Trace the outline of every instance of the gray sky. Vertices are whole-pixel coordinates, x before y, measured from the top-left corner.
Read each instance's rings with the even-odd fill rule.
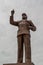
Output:
[[[16,64],[17,60],[17,40],[16,42],[17,38],[17,32],[18,28],[14,26],[10,25],[9,20],[11,10],[14,9],[15,11],[15,20],[20,20],[21,18],[21,14],[24,12],[26,12],[28,16],[28,19],[31,19],[36,26],[37,27],[37,31],[36,32],[32,32],[31,30],[31,42],[32,56],[32,60],[35,64],[36,65],[43,65],[43,35],[42,37],[43,33],[43,0],[0,0],[0,65],[2,65],[4,63],[14,63],[15,62]]]

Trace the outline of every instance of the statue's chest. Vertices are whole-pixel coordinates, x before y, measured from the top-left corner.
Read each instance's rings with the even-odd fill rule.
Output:
[[[24,21],[23,21],[19,23],[19,26],[24,26],[22,27],[27,26],[29,25],[28,22]]]

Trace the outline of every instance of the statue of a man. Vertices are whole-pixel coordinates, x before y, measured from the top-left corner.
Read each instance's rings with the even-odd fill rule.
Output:
[[[25,46],[25,61],[26,63],[31,62],[31,51],[30,38],[31,37],[30,34],[30,30],[35,31],[36,31],[36,27],[32,22],[31,20],[27,20],[27,16],[26,13],[22,13],[22,20],[18,21],[14,21],[13,16],[15,12],[14,11],[13,9],[11,12],[10,20],[10,24],[11,24],[18,27],[17,37],[18,43],[18,58],[17,62],[20,63],[24,62],[23,61],[23,43]]]

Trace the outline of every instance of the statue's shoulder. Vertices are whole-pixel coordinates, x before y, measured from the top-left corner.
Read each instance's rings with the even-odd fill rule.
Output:
[[[28,22],[32,22],[32,20],[27,20]]]
[[[20,20],[19,23],[23,21],[21,20]]]
[[[23,21],[21,20],[18,22],[20,26],[20,23]]]
[[[27,20],[28,24],[29,23],[33,22],[31,20]]]

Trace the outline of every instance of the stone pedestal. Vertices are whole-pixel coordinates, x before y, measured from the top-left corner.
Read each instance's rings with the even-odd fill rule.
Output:
[[[2,64],[5,65],[35,65],[32,63],[10,63],[12,64],[8,63],[10,64]]]

